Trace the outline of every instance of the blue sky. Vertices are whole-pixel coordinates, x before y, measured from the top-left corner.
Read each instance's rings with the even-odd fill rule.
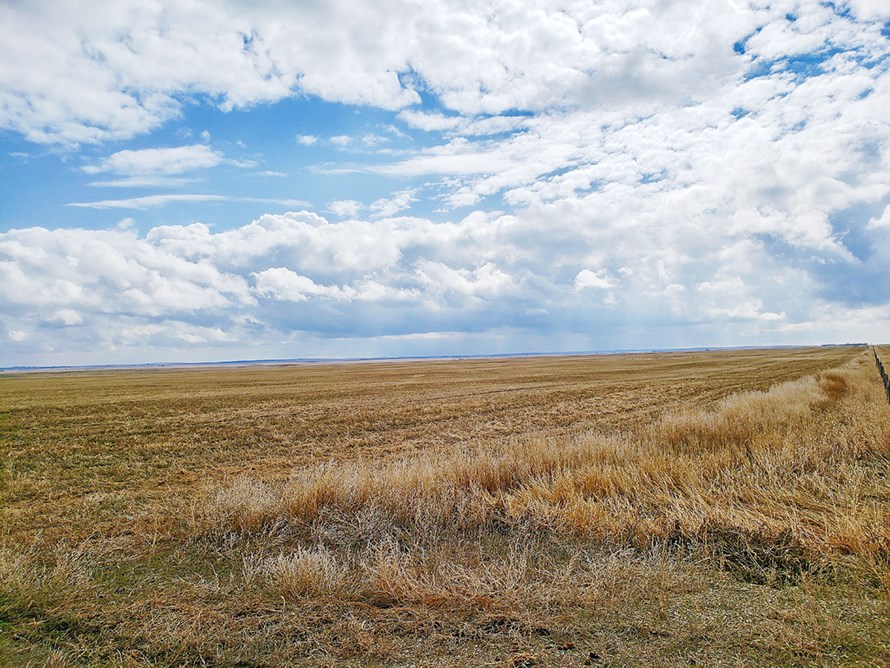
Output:
[[[0,4],[0,365],[94,364],[268,358],[418,355],[890,341],[890,11],[884,2],[493,2],[485,4],[446,2],[158,2],[127,0],[109,7],[92,2],[24,2]]]

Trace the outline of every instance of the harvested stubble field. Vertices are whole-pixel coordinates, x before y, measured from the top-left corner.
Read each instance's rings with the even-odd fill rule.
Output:
[[[0,665],[267,665],[728,665],[890,665],[890,412],[870,348],[815,348],[638,355],[223,368],[156,369],[0,375],[0,522]]]

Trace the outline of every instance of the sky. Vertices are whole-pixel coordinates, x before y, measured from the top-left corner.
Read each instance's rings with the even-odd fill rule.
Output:
[[[884,0],[837,2],[648,1],[274,0],[122,0],[112,3],[53,0],[0,0],[0,366],[105,364],[293,358],[452,355],[890,341],[890,5]]]

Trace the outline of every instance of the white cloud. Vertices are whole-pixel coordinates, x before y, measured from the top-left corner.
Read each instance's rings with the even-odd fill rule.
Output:
[[[137,150],[122,150],[113,154],[96,164],[83,167],[82,171],[88,174],[95,174],[103,172],[113,172],[119,174],[133,176],[158,175],[172,175],[216,166],[224,161],[224,156],[202,144],[172,148],[156,148]]]
[[[105,200],[90,202],[76,202],[68,203],[67,206],[82,208],[104,209],[113,208],[144,210],[163,206],[167,204],[181,202],[205,202],[224,201],[229,198],[223,195],[203,194],[161,194],[130,198]]]
[[[159,177],[151,176],[145,177],[139,176],[90,182],[88,185],[92,187],[138,188],[167,188],[193,184],[200,181],[200,179],[180,177]]]
[[[344,148],[352,143],[353,139],[350,135],[336,135],[329,138],[330,143],[341,148]]]
[[[141,237],[132,228],[109,231],[30,228],[0,233],[0,325],[11,342],[12,331],[28,333],[14,345],[32,350],[104,350],[110,360],[132,347],[172,351],[178,346],[225,346],[201,353],[217,359],[258,339],[294,355],[293,335],[352,346],[352,353],[399,354],[381,342],[437,332],[462,332],[479,346],[571,342],[572,347],[604,348],[792,342],[835,334],[837,317],[868,324],[871,338],[890,335],[888,292],[880,283],[886,259],[875,258],[877,279],[868,279],[874,306],[848,305],[824,293],[827,271],[842,270],[853,287],[872,271],[864,263],[839,257],[829,248],[812,248],[794,264],[757,235],[717,228],[707,235],[681,211],[671,225],[652,225],[644,207],[603,212],[580,202],[543,205],[517,215],[476,213],[460,221],[439,223],[407,217],[332,222],[308,212],[267,215],[238,228],[213,232],[206,224],[159,226]]]
[[[250,4],[198,2],[181,5],[164,5],[127,0],[110,9],[85,2],[58,3],[46,1],[1,6],[0,62],[29,64],[29,68],[7,68],[2,72],[4,95],[0,124],[40,142],[80,143],[122,138],[150,130],[181,114],[181,96],[207,95],[226,110],[308,93],[331,101],[397,110],[421,102],[415,87],[423,85],[459,115],[496,114],[512,109],[544,110],[556,106],[585,104],[613,88],[620,96],[683,97],[710,83],[701,66],[720,71],[734,68],[731,51],[718,48],[746,35],[763,17],[764,11],[734,12],[720,5],[651,11],[646,2],[552,7],[546,2],[525,3],[497,2],[487,9],[396,1],[383,12],[377,5],[334,0],[321,6],[267,2]]]
[[[361,141],[362,145],[367,148],[373,148],[389,142],[390,138],[386,136],[373,133],[368,133],[361,137]]]
[[[885,207],[881,216],[870,219],[867,225],[867,228],[872,229],[884,228],[890,230],[890,204],[886,207]]]
[[[615,287],[615,282],[609,275],[607,270],[601,269],[594,271],[588,269],[584,269],[579,272],[575,278],[574,283],[575,288],[579,290],[591,288],[604,289]]]
[[[267,2],[242,5],[201,2],[165,7],[133,1],[117,3],[114,12],[87,3],[3,5],[3,62],[29,62],[28,72],[4,71],[3,125],[41,141],[81,142],[128,136],[151,129],[180,113],[179,95],[212,95],[226,110],[304,93],[330,100],[403,110],[403,121],[427,130],[452,130],[454,116],[403,109],[420,100],[413,88],[421,84],[437,96],[447,109],[465,116],[499,114],[512,109],[542,110],[600,105],[610,108],[639,101],[655,104],[701,98],[750,65],[752,55],[772,59],[827,44],[856,45],[872,51],[882,48],[880,30],[888,12],[864,1],[856,3],[857,25],[836,16],[828,7],[810,3],[796,11],[801,18],[791,23],[783,17],[792,7],[750,6],[742,10],[723,3],[660,5],[649,2],[610,2],[553,7],[548,2],[496,2],[484,11],[470,6],[396,2],[385,10],[344,0],[313,6]],[[746,41],[747,54],[740,58],[731,48],[760,25],[763,29]]]
[[[713,281],[706,281],[696,286],[695,291],[697,295],[702,301],[695,304],[695,308],[703,310],[706,316],[712,318],[743,319],[758,318],[761,314],[762,300],[751,297],[748,288],[742,279],[738,276],[730,278],[724,278]]]
[[[67,326],[79,325],[83,323],[83,317],[77,310],[65,308],[67,309],[59,309],[48,318],[48,321],[52,323],[58,323]]]
[[[7,285],[16,288],[3,297],[4,308],[33,314],[42,320],[59,322],[68,325],[80,323],[86,314],[101,316],[111,313],[148,318],[249,303],[251,299],[245,279],[223,273],[211,266],[178,258],[140,242],[134,233],[129,231],[46,230],[41,227],[0,234],[0,271]]]
[[[355,217],[363,207],[361,203],[355,200],[339,200],[328,203],[328,209],[338,217]]]
[[[428,293],[440,298],[454,294],[474,298],[493,299],[514,288],[515,284],[511,277],[501,270],[492,262],[488,262],[474,269],[452,268],[441,262],[422,260],[417,263],[416,270],[417,280],[427,289]]]
[[[346,287],[319,285],[310,278],[303,276],[283,267],[277,267],[264,270],[253,274],[255,281],[255,292],[260,296],[272,298],[279,301],[303,302],[312,297],[340,299],[350,299],[356,294],[356,290]]]
[[[296,138],[297,142],[305,146],[311,146],[317,143],[318,137],[314,135],[297,135]]]
[[[426,131],[439,131],[454,130],[460,126],[462,118],[453,116],[446,116],[440,113],[427,113],[411,110],[404,110],[397,116],[404,122],[413,127]]]
[[[370,204],[369,208],[373,216],[378,217],[388,217],[410,208],[411,204],[417,200],[417,189],[408,189],[391,194],[391,197],[379,199]]]
[[[68,203],[67,206],[82,208],[105,209],[128,209],[143,210],[160,207],[172,203],[222,202],[226,201],[268,203],[294,207],[306,206],[308,201],[292,199],[278,199],[245,197],[211,194],[160,194],[131,198],[105,200],[90,202],[78,202]]]

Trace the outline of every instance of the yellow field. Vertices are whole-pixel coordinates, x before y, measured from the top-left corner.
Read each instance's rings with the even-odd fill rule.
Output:
[[[870,348],[813,348],[635,355],[13,374],[0,376],[0,446],[3,458],[0,519],[0,664],[65,665],[515,665],[887,665],[890,570],[890,413]]]

